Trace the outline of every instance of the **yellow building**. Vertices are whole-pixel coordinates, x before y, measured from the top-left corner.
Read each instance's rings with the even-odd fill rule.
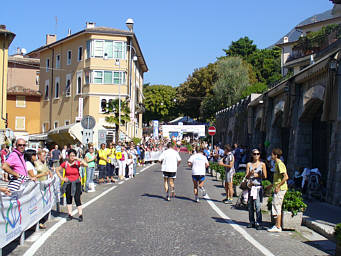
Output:
[[[0,25],[0,91],[1,89],[0,98],[0,116],[1,114],[0,121],[0,129],[2,130],[6,128],[6,116],[7,110],[6,112],[7,90],[7,80],[8,58],[8,49],[15,36],[15,34],[7,30],[5,25]]]
[[[115,99],[128,100],[131,112],[130,121],[124,126],[120,127],[120,131],[129,138],[142,137],[142,114],[139,110],[143,100],[143,75],[148,69],[135,35],[131,26],[129,31],[103,27],[96,27],[94,23],[87,22],[85,29],[57,41],[55,35],[47,35],[47,44],[35,50],[27,55],[40,57],[40,91],[42,95],[41,104],[41,122],[42,132],[47,132],[53,129],[80,121],[82,116],[89,115],[93,116],[98,124],[114,132],[116,126],[105,122],[105,115],[102,109],[103,102]],[[132,25],[132,20],[129,21],[127,25]]]

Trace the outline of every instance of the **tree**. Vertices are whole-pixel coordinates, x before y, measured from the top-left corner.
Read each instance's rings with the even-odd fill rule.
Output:
[[[109,114],[105,117],[105,121],[111,124],[115,124],[115,132],[116,130],[115,137],[115,142],[119,141],[119,121],[121,121],[121,126],[123,126],[130,121],[130,112],[129,103],[126,101],[121,100],[121,112],[119,109],[119,99],[115,99],[113,100],[109,100],[105,109],[105,114]]]
[[[210,95],[213,95],[213,91],[214,83],[217,81],[216,66],[215,62],[214,64],[209,64],[206,66],[199,69],[195,69],[193,73],[188,77],[186,81],[177,88],[177,97],[179,101],[179,107],[184,115],[189,116],[195,118],[203,119],[199,110],[202,102],[204,98]]]
[[[152,120],[167,121],[174,118],[178,116],[178,112],[176,94],[176,89],[171,86],[163,85],[145,85],[143,91],[144,97],[145,95],[144,103],[146,111],[143,115],[144,122],[148,122]]]
[[[242,98],[242,92],[250,85],[249,82],[248,68],[240,57],[225,57],[227,58],[220,59],[217,63],[217,69],[218,79],[214,86],[214,94],[218,104],[223,107],[231,106],[232,105]]]
[[[258,83],[251,85],[247,87],[241,92],[242,98],[246,98],[248,96],[253,93],[262,93],[267,90],[268,87],[267,86],[265,83]]]
[[[223,49],[223,50],[226,54],[227,57],[238,56],[239,56],[246,60],[247,58],[257,50],[257,47],[254,43],[253,45],[253,40],[251,40],[246,36],[242,38],[241,38],[237,41],[232,41],[232,43],[229,47],[229,49]]]

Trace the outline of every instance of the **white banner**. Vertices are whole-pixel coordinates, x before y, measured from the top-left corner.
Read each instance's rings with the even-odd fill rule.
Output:
[[[12,192],[12,195],[8,197],[1,193],[0,194],[0,204],[1,208],[0,221],[0,248],[2,248],[21,235],[21,233],[38,223],[40,219],[50,212],[59,191],[59,180],[56,175],[53,178],[43,182],[35,182],[31,181],[24,183],[19,191]]]
[[[162,152],[163,151],[147,151],[145,152],[145,156],[144,160],[147,161],[158,161],[160,156]]]

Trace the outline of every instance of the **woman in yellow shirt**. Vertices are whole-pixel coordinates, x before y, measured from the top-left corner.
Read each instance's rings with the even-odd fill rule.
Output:
[[[108,150],[107,152],[105,143],[103,143],[101,144],[101,148],[98,152],[99,161],[98,165],[99,173],[99,184],[103,183],[104,181],[104,179],[107,175],[107,168]]]
[[[112,143],[110,143],[109,146],[110,147],[106,149],[107,151],[107,182],[111,181],[112,182],[114,183],[115,181],[114,177],[115,165],[116,158],[115,153],[115,148],[114,148]],[[110,177],[110,181],[109,179]]]

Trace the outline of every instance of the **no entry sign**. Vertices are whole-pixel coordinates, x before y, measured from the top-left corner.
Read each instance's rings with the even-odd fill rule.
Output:
[[[213,126],[212,126],[208,128],[208,131],[209,135],[210,135],[212,136],[216,134],[216,128]]]

